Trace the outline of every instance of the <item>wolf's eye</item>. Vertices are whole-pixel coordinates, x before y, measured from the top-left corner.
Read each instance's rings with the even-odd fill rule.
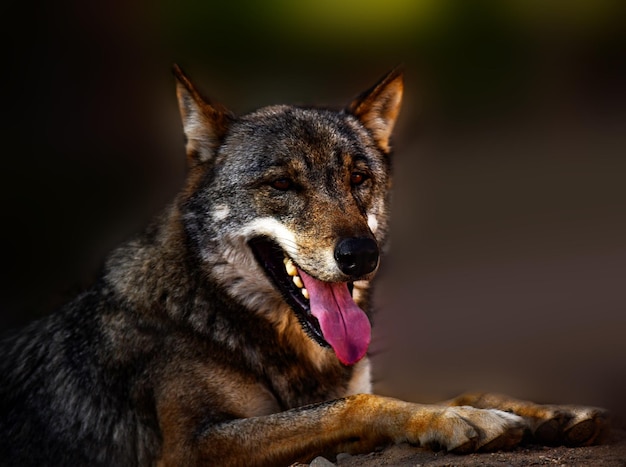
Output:
[[[290,179],[286,178],[281,178],[274,180],[271,184],[272,187],[277,190],[281,191],[285,191],[289,190],[292,186],[292,182]]]
[[[363,173],[359,172],[352,172],[350,177],[350,181],[351,185],[356,186],[361,185],[367,179],[367,175]]]

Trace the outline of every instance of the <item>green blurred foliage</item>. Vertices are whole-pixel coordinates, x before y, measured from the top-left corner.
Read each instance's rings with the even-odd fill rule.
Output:
[[[254,76],[257,80],[270,82],[280,76],[298,78],[298,95],[305,100],[322,83],[332,88],[333,80],[354,79],[355,70],[375,77],[400,62],[418,73],[420,81],[434,83],[444,111],[461,115],[469,108],[470,115],[481,109],[499,112],[525,101],[536,82],[536,77],[553,58],[574,52],[584,61],[586,55],[601,53],[620,36],[619,44],[624,45],[623,24],[626,3],[617,0],[529,1],[522,0],[500,1],[417,0],[357,1],[306,0],[297,2],[288,0],[219,2],[161,0],[157,2],[156,17],[166,42],[171,44],[180,59],[199,65],[203,61],[208,70],[228,69],[234,86],[242,87]]]

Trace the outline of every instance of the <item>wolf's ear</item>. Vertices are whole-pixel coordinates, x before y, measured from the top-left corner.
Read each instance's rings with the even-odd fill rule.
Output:
[[[399,67],[391,71],[374,86],[363,93],[351,102],[347,109],[347,111],[358,118],[365,127],[370,131],[379,147],[387,154],[390,150],[389,142],[394,125],[400,110],[403,91],[403,69]]]
[[[179,108],[181,115],[186,142],[187,157],[190,164],[203,163],[213,158],[229,126],[234,119],[234,115],[222,106],[211,102],[200,94],[179,66],[175,64],[172,69],[177,81],[176,90]]]

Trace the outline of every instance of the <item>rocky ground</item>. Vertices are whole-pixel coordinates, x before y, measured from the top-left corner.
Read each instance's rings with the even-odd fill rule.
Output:
[[[483,453],[464,455],[457,455],[444,452],[433,452],[404,444],[393,446],[381,451],[359,456],[339,455],[336,464],[320,457],[311,463],[311,467],[327,467],[335,465],[342,467],[406,466],[442,467],[463,466],[491,466],[524,467],[528,466],[607,467],[626,467],[626,430],[620,429],[613,429],[602,444],[596,446],[573,448],[561,447],[523,446],[507,452]]]

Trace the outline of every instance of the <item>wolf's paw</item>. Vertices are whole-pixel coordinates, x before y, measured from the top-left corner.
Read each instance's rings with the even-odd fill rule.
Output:
[[[477,451],[490,451],[512,448],[522,440],[526,426],[524,420],[516,415],[498,410],[492,409],[480,409],[464,406],[449,407],[434,415],[432,419],[425,423],[424,419],[419,419],[412,420],[415,430],[412,432],[421,433],[418,437],[420,445],[436,449],[444,449],[457,453],[465,453]]]
[[[530,441],[550,445],[587,446],[600,441],[607,430],[609,425],[608,412],[604,409],[593,407],[562,405],[539,405],[534,416],[525,416],[532,435]]]

